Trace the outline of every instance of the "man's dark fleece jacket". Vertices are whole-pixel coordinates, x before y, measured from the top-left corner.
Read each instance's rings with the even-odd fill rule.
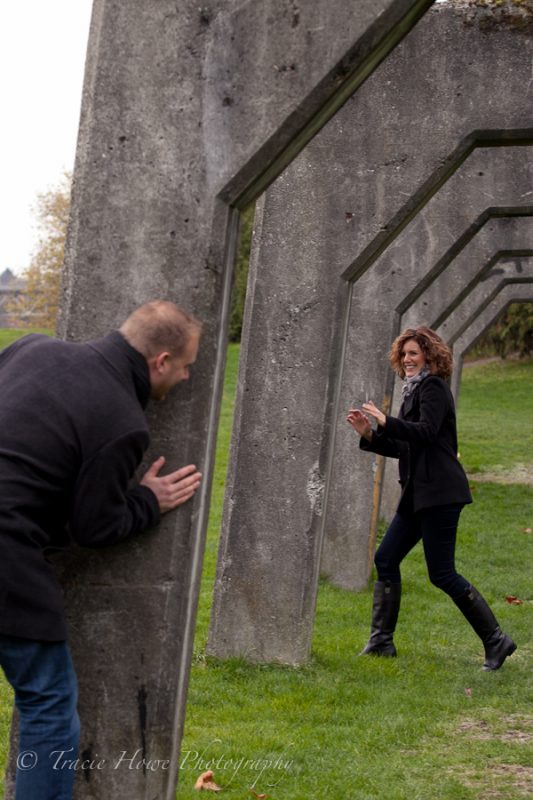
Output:
[[[34,334],[24,337],[0,353],[0,633],[37,640],[60,641],[67,638],[62,593],[52,565],[47,560],[47,552],[64,546],[71,539],[83,546],[96,547],[114,544],[159,522],[159,506],[153,491],[142,485],[129,485],[149,443],[149,434],[143,410],[150,396],[149,370],[145,358],[116,331],[100,340],[86,343],[65,342]]]

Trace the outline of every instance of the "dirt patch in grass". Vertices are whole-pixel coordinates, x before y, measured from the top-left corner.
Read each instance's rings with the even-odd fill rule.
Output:
[[[468,475],[469,481],[489,483],[512,484],[533,485],[533,463],[518,463],[509,468],[497,467],[489,472],[472,473]]]
[[[480,800],[487,798],[502,799],[508,797],[510,791],[528,796],[533,795],[533,767],[518,763],[501,763],[487,765],[482,774],[466,769],[460,778],[466,787],[479,791]],[[530,745],[533,741],[533,715],[521,714],[510,714],[491,721],[467,718],[462,720],[457,728],[457,732],[472,740],[501,742],[507,744]]]
[[[482,776],[468,772],[461,777],[465,786],[479,792],[478,796],[479,800],[504,800],[509,797],[510,792],[523,794],[526,798],[533,793],[533,768],[516,764],[500,764],[487,767]]]
[[[494,722],[489,722],[485,720],[479,720],[465,719],[458,725],[457,732],[464,733],[470,738],[478,740],[495,740],[503,742],[522,743],[526,744],[533,742],[533,715],[515,714],[506,715]]]

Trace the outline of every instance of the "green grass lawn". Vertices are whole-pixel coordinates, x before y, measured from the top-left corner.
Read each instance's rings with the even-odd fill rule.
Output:
[[[533,728],[530,636],[532,600],[530,581],[532,536],[522,531],[533,524],[533,488],[517,485],[473,484],[474,504],[463,511],[457,558],[458,568],[483,591],[503,626],[515,636],[520,648],[498,673],[481,672],[482,646],[450,600],[429,584],[421,550],[413,552],[403,567],[405,589],[397,635],[398,660],[357,658],[368,636],[371,592],[355,594],[320,584],[311,663],[299,669],[249,665],[236,659],[224,663],[204,656],[215,570],[236,363],[236,348],[230,350],[209,535],[182,752],[179,800],[197,797],[193,785],[199,773],[211,767],[227,798],[254,797],[249,789],[277,800],[332,799],[451,800],[457,798],[523,798],[524,785],[533,790]],[[462,460],[469,472],[484,469],[530,459],[533,361],[472,366],[464,370],[459,414]],[[529,600],[522,605],[508,605],[506,594]],[[481,435],[489,446],[478,445]]]
[[[227,799],[248,798],[264,793],[274,800],[386,800],[522,799],[533,790],[533,727],[531,665],[531,534],[523,531],[533,526],[533,489],[523,485],[474,484],[475,503],[463,511],[457,556],[458,568],[486,595],[501,623],[517,641],[520,648],[498,673],[481,672],[482,647],[453,604],[428,582],[421,550],[414,550],[403,567],[404,593],[396,639],[398,659],[357,658],[368,636],[371,592],[352,593],[320,584],[312,658],[304,667],[251,666],[239,660],[219,662],[204,655],[216,560],[239,348],[230,346],[217,461],[184,741],[182,746],[179,800],[199,797],[193,786],[199,773],[212,767]],[[459,413],[462,461],[470,472],[531,460],[531,390],[533,383],[533,361],[467,367],[464,371]],[[9,694],[0,683],[0,757],[6,758]],[[514,595],[527,601],[520,605],[507,604],[505,595]]]
[[[50,335],[50,330],[37,328],[26,329],[4,328],[0,328],[0,350],[12,343],[22,336],[32,333],[42,333]]]
[[[485,364],[464,367],[459,400],[459,431],[460,449],[463,462],[470,472],[494,470],[503,470],[518,463],[533,464],[533,367],[531,359],[510,361],[491,361]]]

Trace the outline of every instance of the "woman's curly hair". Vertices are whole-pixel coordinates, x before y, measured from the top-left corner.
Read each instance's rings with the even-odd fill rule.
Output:
[[[436,332],[425,326],[415,328],[409,328],[402,332],[393,342],[389,356],[391,366],[402,379],[406,376],[402,361],[402,351],[406,342],[410,340],[416,341],[423,353],[426,361],[426,365],[432,374],[448,380],[452,374],[453,358],[451,349]]]

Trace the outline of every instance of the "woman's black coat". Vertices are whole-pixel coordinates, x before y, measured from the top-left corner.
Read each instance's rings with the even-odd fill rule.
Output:
[[[81,546],[96,547],[112,544],[159,522],[158,500],[148,487],[129,484],[150,441],[143,409],[151,393],[147,361],[116,331],[100,340],[82,344],[59,341],[38,335],[28,335],[0,353],[0,633],[38,640],[64,640],[66,636],[62,592],[52,566],[47,560],[47,552],[63,547],[71,537]]]
[[[402,496],[398,509],[416,512],[425,508],[455,503],[464,505],[472,501],[467,478],[457,456],[457,441],[455,408],[452,394],[446,382],[439,377],[430,375],[419,383],[410,396],[404,399],[397,418],[388,415],[384,426],[378,426],[370,442],[362,437],[360,441],[361,449],[389,457],[398,458]]]

